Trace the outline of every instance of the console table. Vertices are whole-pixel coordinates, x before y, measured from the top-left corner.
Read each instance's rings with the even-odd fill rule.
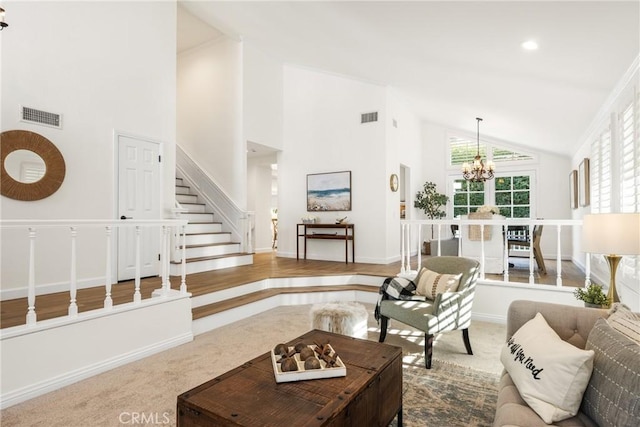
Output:
[[[354,251],[355,239],[354,224],[320,224],[305,223],[301,224],[297,224],[297,259],[299,259],[300,247],[299,249],[300,238],[304,238],[304,259],[307,260],[307,239],[335,240],[342,240],[345,244],[345,263],[348,263],[348,243],[351,242],[351,246],[352,262],[355,262],[355,249]]]

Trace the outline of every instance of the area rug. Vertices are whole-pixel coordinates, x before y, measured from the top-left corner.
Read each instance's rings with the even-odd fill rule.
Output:
[[[409,427],[443,427],[468,426],[472,427],[491,426],[493,421],[497,400],[498,375],[450,364],[441,363],[429,370],[422,368],[403,369],[403,425]],[[391,425],[396,426],[397,419]]]

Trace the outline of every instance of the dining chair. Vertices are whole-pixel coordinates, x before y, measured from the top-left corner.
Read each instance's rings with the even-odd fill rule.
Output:
[[[508,250],[510,251],[513,246],[525,247],[532,248],[535,259],[539,270],[541,274],[546,275],[547,273],[543,257],[540,246],[541,235],[543,230],[544,225],[534,225],[531,236],[516,236],[508,238]]]

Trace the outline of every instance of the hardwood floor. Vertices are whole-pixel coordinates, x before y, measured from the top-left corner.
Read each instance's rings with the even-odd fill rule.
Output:
[[[291,258],[277,257],[275,253],[263,253],[254,255],[254,265],[235,267],[220,270],[191,274],[187,276],[188,291],[197,296],[269,278],[317,276],[325,276],[345,274],[359,274],[384,277],[395,276],[400,270],[400,262],[383,265],[379,264],[351,263],[310,260],[298,260]],[[68,292],[36,296],[36,312],[39,321],[67,315],[70,297]],[[5,328],[25,324],[28,305],[26,297],[0,302],[0,327]],[[105,295],[105,287],[78,289],[77,298],[78,312],[85,312],[103,307]],[[112,297],[114,305],[127,303],[133,301],[134,281],[116,283],[112,287]],[[584,276],[571,262],[562,262],[563,286],[583,286]],[[141,279],[141,293],[143,299],[151,298],[152,291],[161,287],[160,277]],[[510,281],[528,283],[528,267],[510,269]],[[556,275],[555,264],[547,266],[548,274],[543,276],[536,275],[536,283],[541,283],[555,285]],[[181,277],[171,277],[171,288],[179,289]],[[205,308],[194,309],[194,317],[207,313]],[[502,280],[502,276],[487,275],[487,279]],[[416,267],[416,260],[412,258],[412,267]]]

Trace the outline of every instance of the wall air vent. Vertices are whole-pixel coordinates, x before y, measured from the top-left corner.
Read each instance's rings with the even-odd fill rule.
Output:
[[[372,112],[368,113],[365,113],[361,114],[361,124],[373,122],[377,122],[378,120],[378,112]]]
[[[62,115],[60,114],[38,110],[33,108],[21,106],[20,110],[21,121],[31,123],[47,126],[54,127],[60,129],[62,128]]]

